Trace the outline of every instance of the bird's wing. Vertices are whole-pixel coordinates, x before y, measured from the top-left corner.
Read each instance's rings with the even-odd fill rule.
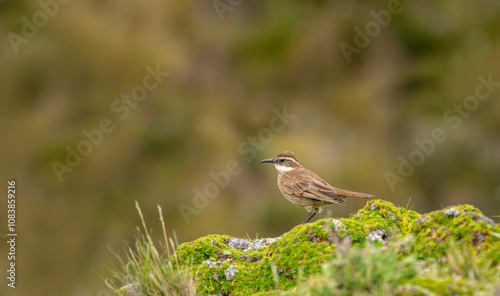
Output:
[[[329,203],[346,204],[345,200],[342,198],[346,196],[337,194],[336,189],[312,172],[306,169],[302,169],[291,174],[284,174],[281,178],[283,179],[281,184],[284,191],[288,194],[309,198]]]

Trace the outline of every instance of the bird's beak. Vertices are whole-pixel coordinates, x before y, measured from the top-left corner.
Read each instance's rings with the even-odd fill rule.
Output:
[[[275,163],[277,162],[273,159],[275,158],[269,158],[267,159],[263,159],[265,160],[260,161],[260,163]]]

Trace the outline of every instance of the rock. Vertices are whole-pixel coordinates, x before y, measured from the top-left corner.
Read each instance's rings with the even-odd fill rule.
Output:
[[[380,241],[380,242],[384,242],[387,240],[388,236],[384,235],[386,234],[386,231],[383,229],[373,229],[375,230],[371,230],[368,234],[368,238],[369,238],[371,242]]]
[[[226,280],[231,281],[232,281],[236,274],[237,273],[239,272],[238,269],[235,268],[234,265],[229,265],[229,266],[224,272],[224,273]]]
[[[220,263],[219,265],[216,261],[213,261],[209,259],[206,260],[202,263],[210,267],[220,267]]]
[[[444,213],[445,217],[453,217],[453,218],[458,216],[459,215],[463,213],[459,210],[453,207],[446,209]]]
[[[257,250],[263,248],[277,240],[282,239],[280,238],[270,238],[258,239],[254,242],[253,243],[245,239],[233,238],[229,238],[227,242],[227,247],[228,245],[231,249],[247,251],[248,250]]]

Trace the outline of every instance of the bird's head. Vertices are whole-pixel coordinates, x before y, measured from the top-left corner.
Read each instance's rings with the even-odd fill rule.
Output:
[[[273,163],[278,171],[279,173],[284,172],[292,170],[295,168],[303,167],[302,166],[297,158],[294,154],[295,153],[288,151],[287,151],[279,153],[276,157],[262,160],[261,163]]]

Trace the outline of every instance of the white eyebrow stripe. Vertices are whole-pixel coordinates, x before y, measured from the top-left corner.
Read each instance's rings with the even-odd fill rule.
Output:
[[[288,157],[280,157],[280,160],[282,158],[293,161],[294,162],[297,164],[299,164],[299,162],[292,158]]]

